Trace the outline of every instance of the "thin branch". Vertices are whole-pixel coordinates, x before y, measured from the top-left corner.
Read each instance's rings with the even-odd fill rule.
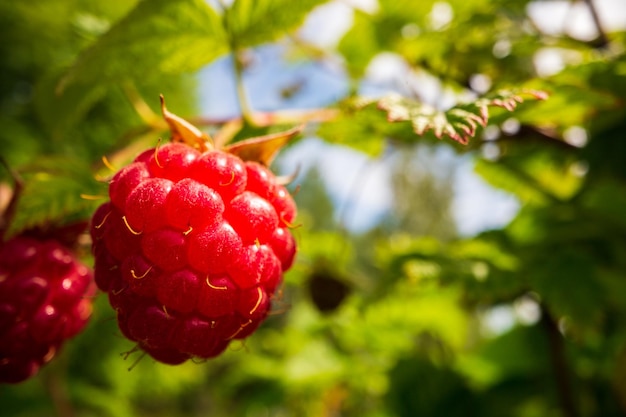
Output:
[[[282,110],[271,112],[253,112],[249,115],[255,126],[264,127],[279,124],[301,124],[311,122],[327,122],[332,121],[340,115],[340,111],[336,109],[312,109],[310,110]],[[199,126],[219,126],[234,123],[243,122],[243,117],[237,117],[215,118],[206,117],[188,118],[192,124]]]
[[[589,9],[597,31],[598,32],[597,47],[602,48],[606,47],[610,43],[605,30],[602,23],[593,0],[583,0]]]
[[[67,374],[68,359],[66,355],[56,356],[54,365],[44,370],[41,375],[44,385],[52,401],[57,417],[72,417],[76,415],[68,389]]]
[[[549,353],[557,391],[562,410],[564,417],[578,417],[578,413],[571,382],[571,373],[568,367],[563,336],[560,332],[557,324],[545,307],[542,307],[542,317],[541,322],[547,333],[549,346]]]
[[[501,143],[512,142],[522,140],[528,142],[532,140],[547,144],[566,151],[575,151],[579,149],[575,146],[565,142],[557,132],[530,125],[522,125],[516,133],[510,135],[508,134],[503,134],[497,139],[492,142]],[[485,143],[477,141],[476,144],[479,145]]]

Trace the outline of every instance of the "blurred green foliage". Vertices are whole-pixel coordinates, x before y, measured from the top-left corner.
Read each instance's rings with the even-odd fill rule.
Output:
[[[299,257],[274,302],[274,313],[253,336],[211,361],[173,367],[139,359],[131,344],[121,336],[105,296],[96,296],[92,323],[34,378],[17,386],[0,386],[0,415],[5,416],[426,416],[612,417],[626,415],[626,108],[626,33],[601,31],[590,41],[543,33],[527,15],[529,1],[477,0],[420,1],[379,0],[375,11],[354,10],[352,25],[336,45],[323,50],[299,37],[297,29],[321,1],[235,0],[231,6],[198,0],[89,1],[75,0],[0,2],[0,156],[24,177],[26,187],[9,231],[87,220],[99,201],[82,197],[106,194],[104,155],[118,167],[145,147],[154,145],[167,129],[158,115],[158,94],[163,93],[174,112],[190,119],[200,114],[196,71],[231,53],[235,58],[234,72],[246,71],[245,50],[276,42],[311,63],[340,62],[353,88],[347,100],[338,100],[334,117],[312,126],[319,137],[377,158],[397,157],[391,186],[394,199],[390,214],[371,231],[356,234],[343,226],[318,170],[309,170],[297,195]],[[454,163],[434,163],[437,148],[472,159],[476,172],[494,187],[515,196],[522,208],[509,225],[472,236],[460,236],[451,216]],[[442,96],[451,92],[463,98],[437,111],[416,92],[402,86],[395,101],[370,100],[368,107],[350,105],[369,81],[368,65],[382,54],[392,54],[407,67],[407,77],[426,74],[439,84]],[[502,92],[529,89],[547,91],[549,100],[520,103],[513,114],[491,106],[486,121],[481,108],[511,97]],[[534,64],[538,51],[553,48],[574,59],[553,75],[539,75]],[[475,136],[467,146],[435,139],[450,130]],[[235,137],[268,132],[277,126],[251,125],[248,120]],[[472,82],[478,74],[489,79],[487,99]],[[204,120],[206,127],[217,133],[223,124]],[[2,171],[0,181],[9,182],[9,173]],[[86,244],[81,256],[91,263]]]

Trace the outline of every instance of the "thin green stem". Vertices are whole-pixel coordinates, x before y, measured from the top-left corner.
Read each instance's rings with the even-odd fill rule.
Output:
[[[68,357],[65,355],[61,355],[55,358],[55,362],[41,373],[42,380],[53,404],[57,417],[71,417],[75,416],[75,412],[68,389],[67,378]]]
[[[239,55],[240,51],[239,52],[234,45],[232,48],[235,76],[237,96],[242,114],[242,116],[246,123],[254,125],[253,111],[250,104],[245,87],[243,77],[244,67]]]
[[[243,79],[244,65],[240,55],[242,51],[238,44],[236,35],[232,30],[230,17],[231,9],[226,4],[224,0],[218,0],[223,10],[222,22],[225,30],[228,35],[228,39],[231,55],[232,53],[233,64],[236,86],[236,92],[240,108],[244,122],[251,125],[255,125],[253,116],[253,112],[248,98]]]
[[[161,119],[150,107],[145,101],[134,84],[130,82],[125,82],[121,84],[121,88],[126,97],[142,121],[149,126],[158,126],[161,120]]]

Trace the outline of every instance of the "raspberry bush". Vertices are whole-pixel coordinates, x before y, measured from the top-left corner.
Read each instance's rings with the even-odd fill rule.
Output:
[[[109,201],[101,205],[92,217],[91,232],[95,262],[95,277],[98,287],[108,295],[111,306],[115,309],[121,332],[156,360],[170,364],[181,363],[192,357],[209,358],[219,355],[233,339],[242,339],[250,335],[267,316],[273,295],[281,282],[282,275],[292,264],[296,250],[295,241],[289,229],[296,215],[296,204],[282,183],[260,162],[242,159],[226,150],[213,149],[204,142],[201,134],[164,110],[167,120],[171,123],[174,141],[144,152],[115,174],[109,184]],[[258,139],[251,147],[258,148]]]
[[[626,177],[625,36],[614,20],[582,35],[571,22],[559,29],[538,18],[553,13],[552,2],[426,1],[229,0],[74,1],[47,0],[42,8],[38,2],[0,1],[0,74],[0,158],[28,179],[6,235],[16,236],[31,228],[91,220],[98,282],[107,292],[97,296],[96,314],[86,330],[65,345],[63,359],[26,383],[0,387],[0,416],[98,415],[323,416],[476,416],[531,415],[574,417],[626,415]],[[307,137],[292,153],[303,168],[299,194],[298,265],[282,285],[290,300],[289,313],[247,338],[249,352],[229,355],[207,366],[162,366],[149,359],[129,373],[119,354],[137,345],[135,359],[154,357],[172,363],[216,354],[230,340],[245,337],[264,316],[295,250],[289,227],[290,199],[281,197],[283,178],[268,180],[266,149],[227,140],[307,123]],[[215,135],[214,144],[171,116],[174,143],[149,150],[134,161],[139,146],[163,134],[164,126],[149,104],[161,92]],[[614,1],[560,2],[560,12],[602,22]],[[122,171],[108,190],[99,167],[104,154]],[[12,178],[0,166],[0,208]],[[549,90],[551,97],[546,103],[528,103],[542,96],[526,89]],[[542,65],[560,57],[561,66]],[[494,322],[503,312],[510,320]]]
[[[84,328],[91,314],[91,297],[95,289],[92,282],[92,273],[88,267],[76,260],[71,252],[57,241],[52,239],[42,240],[24,236],[17,236],[0,245],[0,383],[16,383],[27,379],[37,373],[40,367],[53,359],[66,340],[75,336]]]

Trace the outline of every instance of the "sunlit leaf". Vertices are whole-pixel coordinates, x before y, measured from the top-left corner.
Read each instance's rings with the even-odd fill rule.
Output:
[[[616,118],[621,118],[615,112],[622,112],[623,108],[620,103],[626,91],[626,75],[622,69],[626,63],[626,59],[623,55],[612,61],[607,61],[603,59],[594,60],[565,68],[564,70],[548,78],[533,79],[524,85],[530,88],[543,90],[550,92],[550,99],[531,107],[526,108],[520,114],[520,119],[525,123],[554,127],[562,129],[572,126],[583,126],[591,122],[601,128],[607,119],[612,122]]]
[[[351,74],[357,77],[363,75],[369,62],[378,54],[382,52],[401,52],[399,47],[404,39],[412,43],[411,50],[424,50],[424,49],[414,43],[420,39],[410,35],[420,33],[428,20],[428,14],[435,0],[428,0],[416,2],[411,0],[386,0],[378,2],[379,6],[375,12],[371,13],[359,10],[355,10],[353,25],[340,41],[338,48],[345,59],[347,67]],[[438,50],[442,48],[430,48],[426,50]]]
[[[345,107],[343,112],[335,119],[330,122],[324,123],[319,127],[317,133],[320,137],[329,142],[348,146],[373,156],[381,154],[385,144],[385,138],[389,136],[391,130],[397,130],[395,126],[387,123],[382,112],[360,111],[355,111]]]
[[[494,242],[484,239],[473,239],[456,242],[446,251],[452,258],[465,259],[484,260],[497,267],[504,270],[516,270],[519,265],[519,261],[512,254],[508,253],[499,245]]]
[[[377,109],[386,113],[388,122],[393,123],[408,123],[415,134],[421,136],[431,130],[438,139],[446,136],[462,144],[467,144],[470,138],[475,136],[479,127],[486,125],[489,119],[489,107],[501,107],[512,112],[525,98],[540,99],[547,98],[543,92],[527,90],[502,90],[467,104],[461,104],[444,111],[439,110],[427,104],[395,94],[375,99],[357,99],[354,106],[359,109],[375,107]]]
[[[82,53],[59,84],[58,91],[62,92],[72,83],[87,84],[96,84],[125,79],[142,79],[153,75],[172,74],[193,71],[208,63],[227,52],[228,45],[220,16],[203,0],[144,0],[123,19],[116,24],[93,45]]]
[[[475,171],[479,174],[490,184],[515,195],[524,203],[543,204],[547,202],[566,201],[576,195],[583,183],[581,175],[576,172],[581,167],[576,155],[564,146],[557,151],[550,148],[539,149],[531,141],[525,142],[523,137],[515,147],[503,145],[502,156],[493,161],[482,159],[476,160]]]
[[[233,44],[237,47],[245,47],[252,46],[273,40],[284,36],[302,24],[306,16],[314,7],[328,0],[304,0],[300,1],[282,0],[235,0],[232,6],[225,11],[225,23]]]
[[[101,200],[96,197],[106,197],[106,188],[94,179],[89,166],[79,164],[73,159],[68,161],[60,158],[38,159],[36,173],[24,175],[24,187],[20,196],[16,211],[9,228],[8,234],[13,235],[30,228],[39,227],[45,228],[52,225],[62,225],[75,221],[88,219]]]
[[[550,196],[546,194],[545,190],[539,187],[537,183],[526,175],[520,175],[519,171],[512,169],[503,163],[500,163],[481,159],[476,161],[475,166],[475,172],[485,179],[491,185],[501,190],[513,194],[525,203],[544,204],[550,200]]]
[[[339,50],[345,58],[346,62],[346,67],[353,76],[359,76],[363,74],[369,62],[379,51],[379,46],[376,37],[376,27],[373,23],[372,16],[360,11],[355,11],[354,18],[354,22],[352,27],[341,40],[338,46]]]

